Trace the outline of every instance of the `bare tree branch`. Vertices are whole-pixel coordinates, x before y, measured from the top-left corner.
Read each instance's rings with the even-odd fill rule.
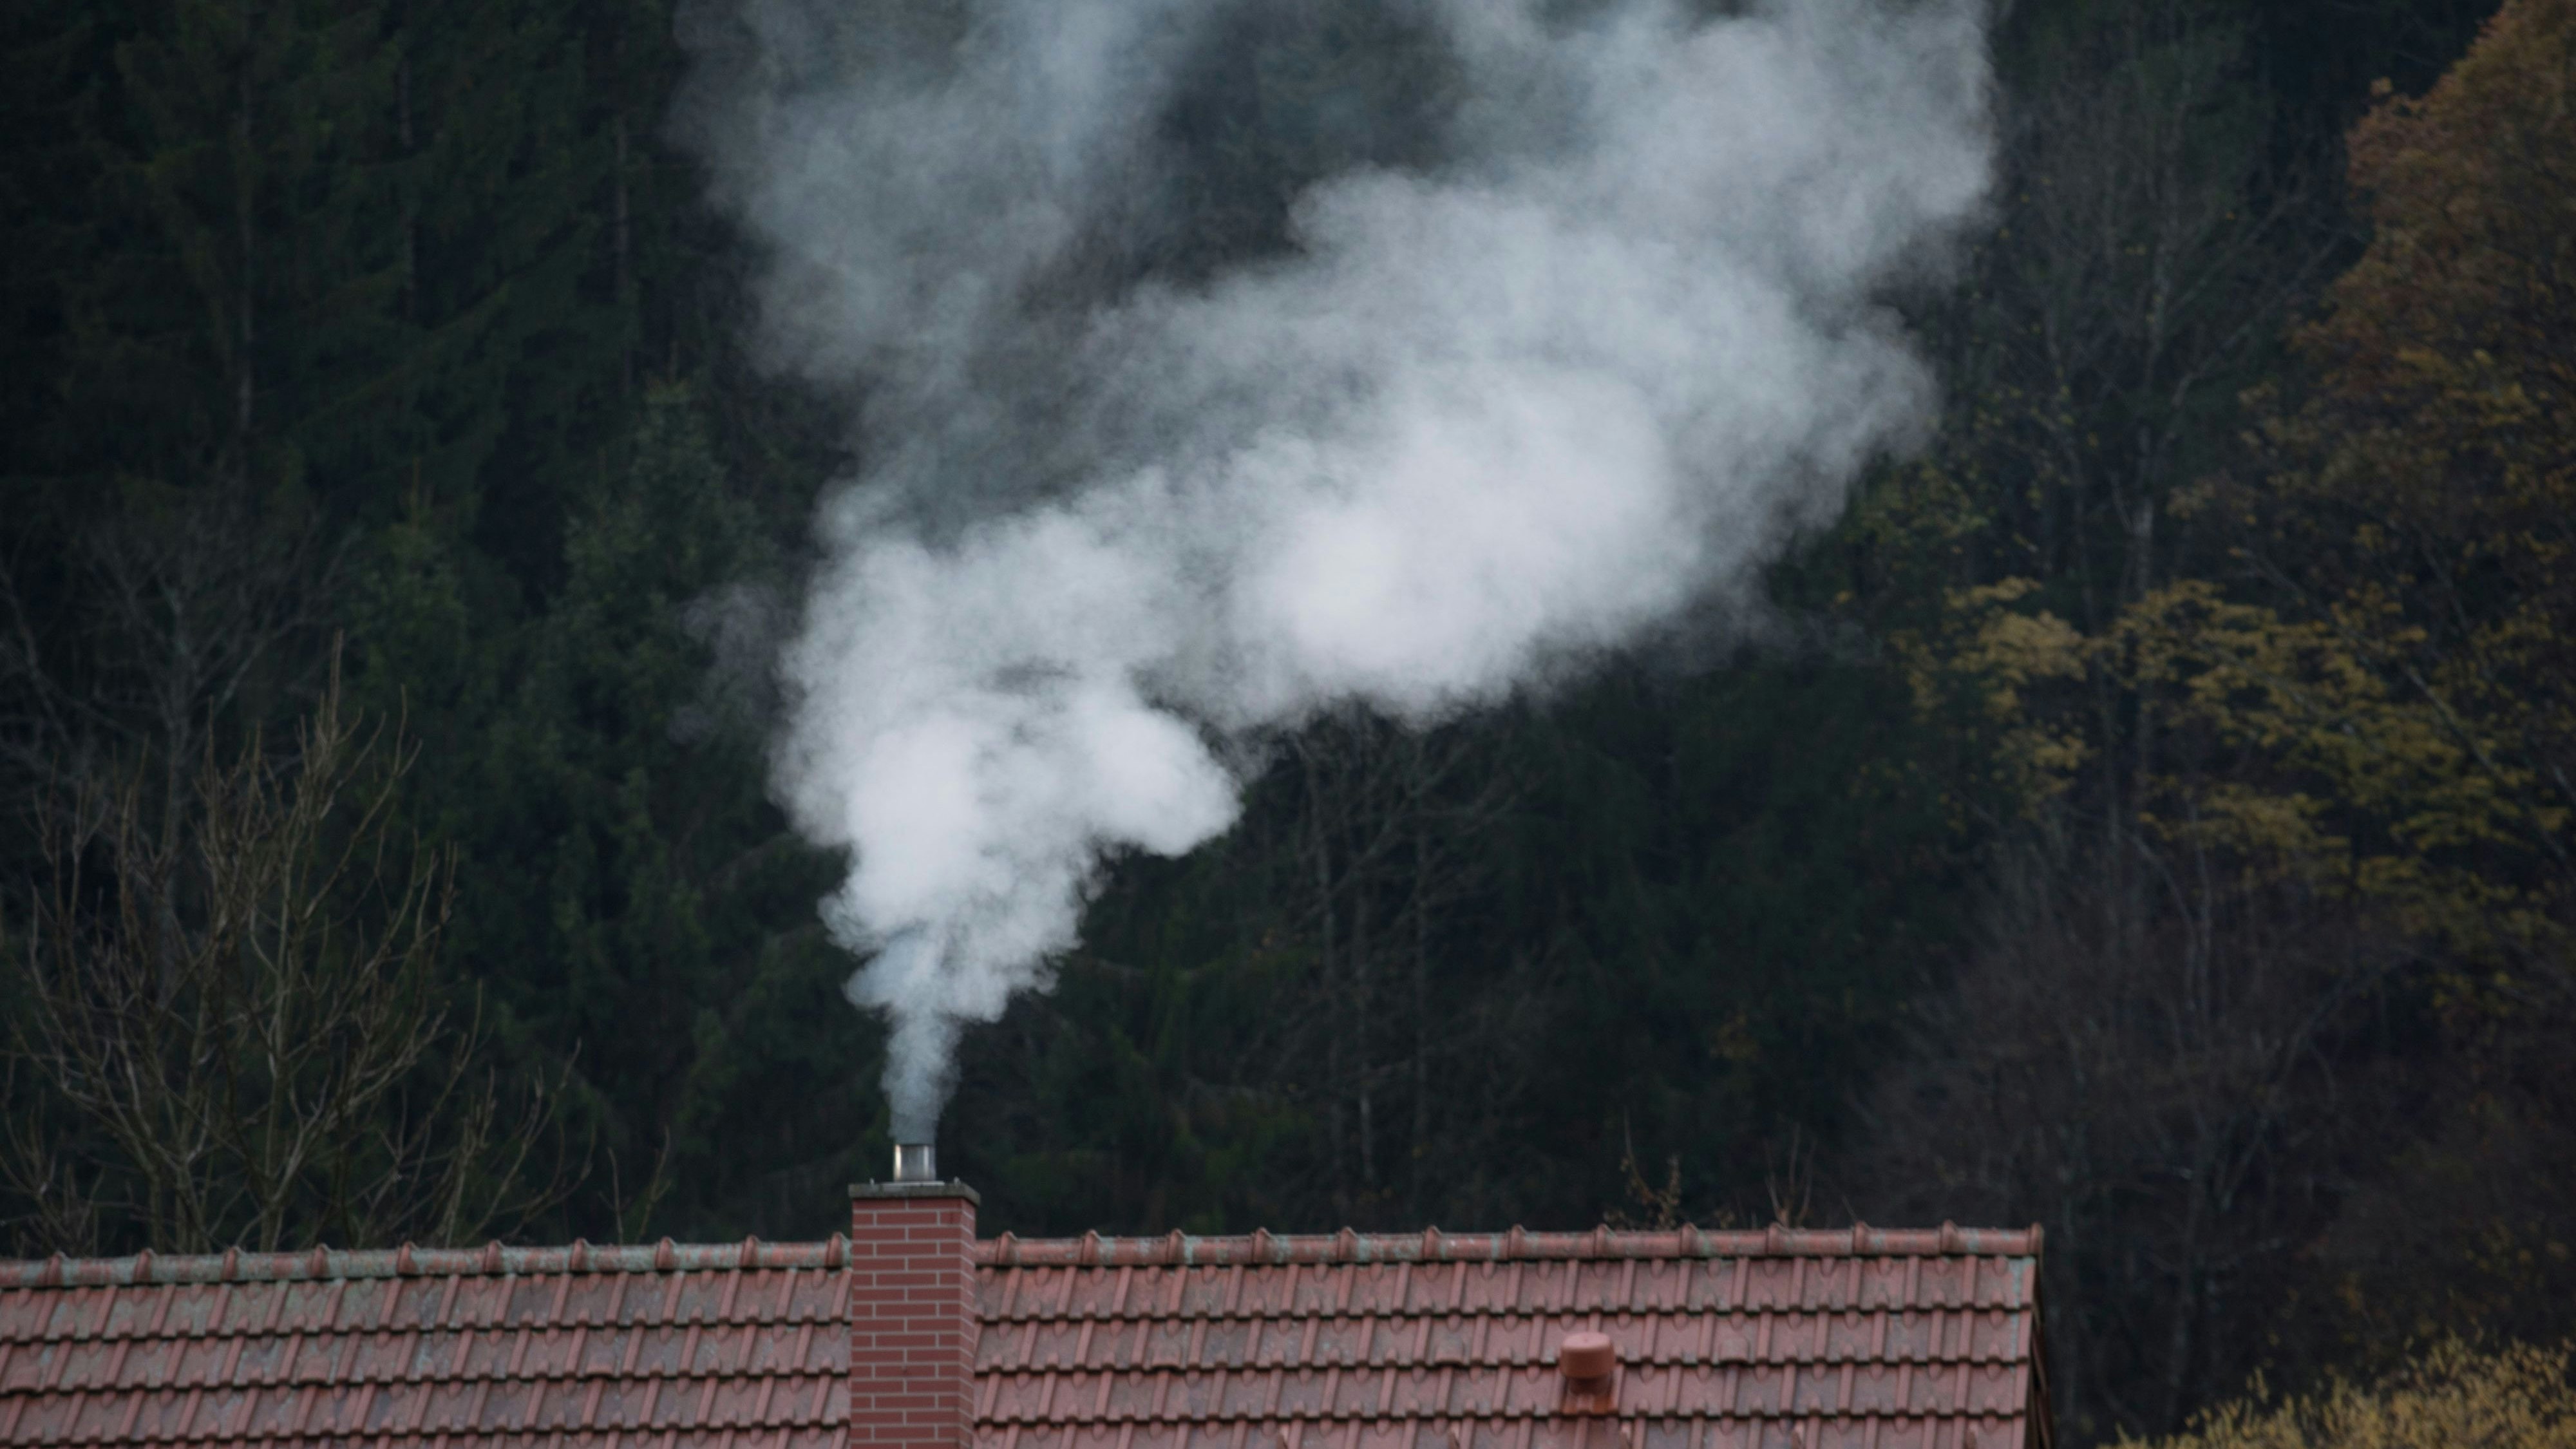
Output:
[[[412,752],[344,711],[336,669],[281,769],[256,733],[228,760],[208,744],[178,809],[152,809],[146,764],[110,787],[90,782],[69,793],[77,808],[48,812],[46,841],[57,870],[31,903],[26,932],[0,944],[18,1003],[1,1046],[11,1075],[45,1083],[46,1117],[14,1113],[0,1149],[0,1182],[37,1209],[17,1234],[40,1247],[98,1234],[47,1206],[71,1192],[64,1144],[30,1121],[70,1124],[94,1150],[95,1182],[79,1190],[112,1203],[116,1229],[162,1251],[209,1251],[239,1243],[269,1251],[297,1242],[384,1243],[411,1236],[455,1241],[541,1209],[565,1187],[546,1085],[509,1089],[482,1060],[486,1041],[478,1008],[453,1009],[435,961],[452,905],[451,863],[440,853],[392,838],[392,801]],[[533,1172],[551,1143],[559,1160],[551,1178]]]

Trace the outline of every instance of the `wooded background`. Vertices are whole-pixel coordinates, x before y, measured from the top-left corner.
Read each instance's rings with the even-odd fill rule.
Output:
[[[1842,516],[1775,567],[1761,624],[1689,618],[1570,684],[1420,736],[1353,712],[1280,739],[1238,830],[1189,859],[1122,862],[1050,992],[969,1033],[943,1164],[982,1189],[986,1232],[1901,1222],[2045,1223],[2054,1396],[2069,1442],[2170,1429],[2262,1368],[2291,1384],[2451,1331],[2547,1339],[2576,1327],[2576,989],[2567,934],[2576,921],[2576,0],[2019,0],[1999,20],[2003,169],[1992,218],[1953,281],[1899,295],[1949,396],[1929,449],[1873,469]],[[766,646],[795,608],[816,499],[855,462],[850,403],[763,377],[743,354],[748,256],[665,131],[696,8],[647,0],[27,0],[0,16],[0,447],[0,1251],[83,1253],[420,1240],[819,1237],[886,1156],[878,1026],[851,1009],[814,909],[842,864],[797,842],[765,795]],[[1164,121],[1185,178],[1161,271],[1183,276],[1286,246],[1286,207],[1306,182],[1356,163],[1402,166],[1445,97],[1437,44],[1397,0],[1315,0],[1240,11]]]

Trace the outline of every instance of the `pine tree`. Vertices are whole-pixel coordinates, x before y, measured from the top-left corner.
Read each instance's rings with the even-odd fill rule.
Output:
[[[850,964],[813,927],[813,901],[832,884],[832,864],[797,843],[765,796],[758,680],[765,676],[766,543],[712,453],[699,404],[685,386],[650,387],[622,464],[576,490],[557,585],[546,609],[519,621],[473,599],[475,578],[494,569],[456,530],[417,516],[387,531],[363,601],[375,690],[428,688],[415,722],[444,768],[415,794],[414,817],[460,847],[454,955],[506,1011],[520,1052],[569,1068],[603,1152],[566,1228],[595,1235],[656,1229],[815,1231],[815,1199],[762,1200],[760,1178],[801,1163],[844,1174],[867,1139],[870,1038],[837,992]]]

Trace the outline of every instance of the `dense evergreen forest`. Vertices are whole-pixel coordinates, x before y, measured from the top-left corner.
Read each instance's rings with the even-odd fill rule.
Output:
[[[2074,1442],[2172,1428],[2261,1369],[2290,1384],[2449,1332],[2547,1339],[2576,1328],[2576,864],[2576,3],[2490,0],[2018,0],[1997,7],[2002,171],[1990,218],[1950,276],[1895,297],[1944,381],[1943,425],[1772,568],[1760,618],[1717,606],[1562,684],[1424,734],[1351,712],[1281,738],[1238,829],[1188,858],[1122,863],[1050,992],[973,1032],[940,1145],[996,1232],[1982,1221],[2046,1225],[2056,1408]],[[842,863],[798,841],[767,792],[771,646],[811,563],[815,504],[867,447],[844,398],[763,373],[744,338],[749,255],[668,126],[707,7],[663,0],[30,0],[0,17],[0,349],[0,1016],[0,1252],[425,1240],[814,1237],[886,1157],[881,1028],[842,1000],[852,963],[815,919]],[[1158,272],[1181,276],[1288,245],[1287,207],[1305,181],[1360,163],[1401,167],[1442,60],[1402,0],[1243,7],[1162,124],[1187,164]]]

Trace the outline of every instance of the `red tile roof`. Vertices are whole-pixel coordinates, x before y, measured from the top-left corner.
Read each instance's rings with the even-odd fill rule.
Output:
[[[1719,1446],[1884,1449],[2035,1449],[2048,1443],[2037,1324],[2037,1232],[1855,1230],[1705,1232],[1287,1237],[1019,1242],[1008,1237],[978,1245],[981,1331],[975,1413],[980,1449],[1308,1449],[1715,1449]],[[1555,1366],[1559,1344],[1579,1331],[1601,1331],[1617,1346],[1619,1364],[1606,1394],[1576,1393]]]
[[[2038,1232],[1944,1229],[1797,1231],[1187,1238],[975,1242],[974,1449],[2047,1449],[2049,1434],[2037,1322]],[[261,1255],[0,1264],[0,1442],[81,1444],[720,1445],[839,1446],[847,1407],[848,1242]],[[1620,1362],[1604,1392],[1583,1392],[1555,1368],[1561,1340],[1584,1329],[1608,1335]]]
[[[527,1446],[605,1442],[682,1446],[748,1444],[838,1449],[846,1401],[845,1241],[829,1243],[353,1252],[0,1263],[0,1444]]]

